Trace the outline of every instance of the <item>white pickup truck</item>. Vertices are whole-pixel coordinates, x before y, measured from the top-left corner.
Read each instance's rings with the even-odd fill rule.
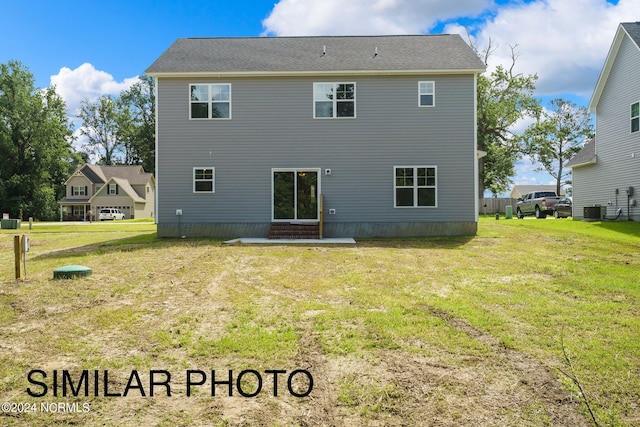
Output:
[[[556,192],[552,191],[535,191],[527,194],[523,197],[518,199],[516,206],[516,216],[521,219],[528,215],[535,215],[536,218],[545,218],[547,214],[553,214],[554,208],[561,198],[557,196]]]

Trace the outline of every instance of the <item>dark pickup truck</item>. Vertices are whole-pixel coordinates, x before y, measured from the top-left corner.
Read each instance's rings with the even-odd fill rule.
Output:
[[[536,218],[545,218],[547,214],[553,214],[554,208],[561,198],[557,196],[556,192],[552,191],[535,191],[527,194],[523,197],[518,199],[516,206],[516,216],[521,219],[528,215],[535,215]]]

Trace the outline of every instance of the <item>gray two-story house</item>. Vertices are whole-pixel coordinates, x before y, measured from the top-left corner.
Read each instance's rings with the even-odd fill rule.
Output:
[[[602,206],[601,213],[606,212],[607,218],[618,218],[640,220],[640,208],[637,201],[640,197],[640,22],[621,23],[618,28],[589,105],[589,111],[595,114],[596,126],[596,137],[588,142],[579,153],[566,164],[572,169],[573,191],[573,215],[577,218],[583,218],[586,208],[596,205]]]
[[[324,237],[414,236],[475,234],[477,226],[476,78],[486,67],[459,35],[233,38],[179,38],[145,71],[157,81],[157,219],[159,236],[267,237],[274,228],[314,225]]]

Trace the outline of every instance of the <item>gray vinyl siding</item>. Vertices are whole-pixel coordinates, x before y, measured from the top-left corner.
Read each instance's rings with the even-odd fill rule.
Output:
[[[320,168],[320,187],[325,199],[325,222],[327,230],[337,233],[345,229],[345,224],[420,223],[461,223],[465,230],[475,231],[474,176],[474,75],[435,75],[437,76],[321,77],[199,79],[159,78],[157,103],[158,137],[158,167],[157,172],[159,233],[163,226],[177,223],[176,209],[182,209],[181,224],[230,223],[245,223],[257,233],[263,233],[265,225],[271,222],[271,168]],[[437,166],[437,208],[394,208],[394,166]],[[230,83],[232,87],[232,120],[189,120],[189,83]],[[313,82],[356,82],[356,118],[313,119]],[[215,167],[215,194],[193,194],[193,167]],[[435,81],[435,107],[418,107],[418,81]],[[328,215],[329,209],[336,209],[336,215]],[[331,176],[324,175],[325,169],[331,169]]]
[[[584,207],[596,204],[608,207],[608,215],[613,216],[618,207],[622,208],[624,218],[627,214],[627,198],[625,190],[630,186],[634,187],[633,199],[640,199],[640,132],[630,133],[630,105],[640,100],[640,51],[626,35],[623,40],[596,108],[596,164],[573,168],[574,204],[574,216],[582,218]],[[633,219],[640,220],[640,206],[630,208],[630,215]]]

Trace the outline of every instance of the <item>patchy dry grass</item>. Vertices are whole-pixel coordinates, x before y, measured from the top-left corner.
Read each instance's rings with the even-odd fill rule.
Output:
[[[27,258],[27,280],[13,281],[13,235],[8,229],[0,231],[0,401],[35,404],[37,412],[0,414],[0,425],[183,425],[344,426],[431,425],[577,426],[593,424],[583,402],[586,396],[600,425],[640,425],[640,225],[636,223],[584,223],[568,220],[496,220],[482,219],[477,237],[363,240],[352,246],[230,246],[211,239],[157,240],[151,223],[122,224],[38,225],[29,231],[32,245]],[[75,280],[52,280],[53,269],[70,263],[92,267],[93,276]],[[65,403],[64,412],[42,413],[41,403]],[[62,372],[67,372],[75,388],[62,397]],[[88,397],[78,383],[87,369]],[[578,378],[587,396],[580,394],[576,383],[561,371]],[[48,378],[36,373],[30,382],[27,376],[31,370],[43,370]],[[54,396],[53,372],[58,373],[58,396]],[[310,395],[308,378],[298,370],[308,371],[314,380]],[[31,397],[26,388],[44,397]],[[574,369],[568,369],[565,351]]]

